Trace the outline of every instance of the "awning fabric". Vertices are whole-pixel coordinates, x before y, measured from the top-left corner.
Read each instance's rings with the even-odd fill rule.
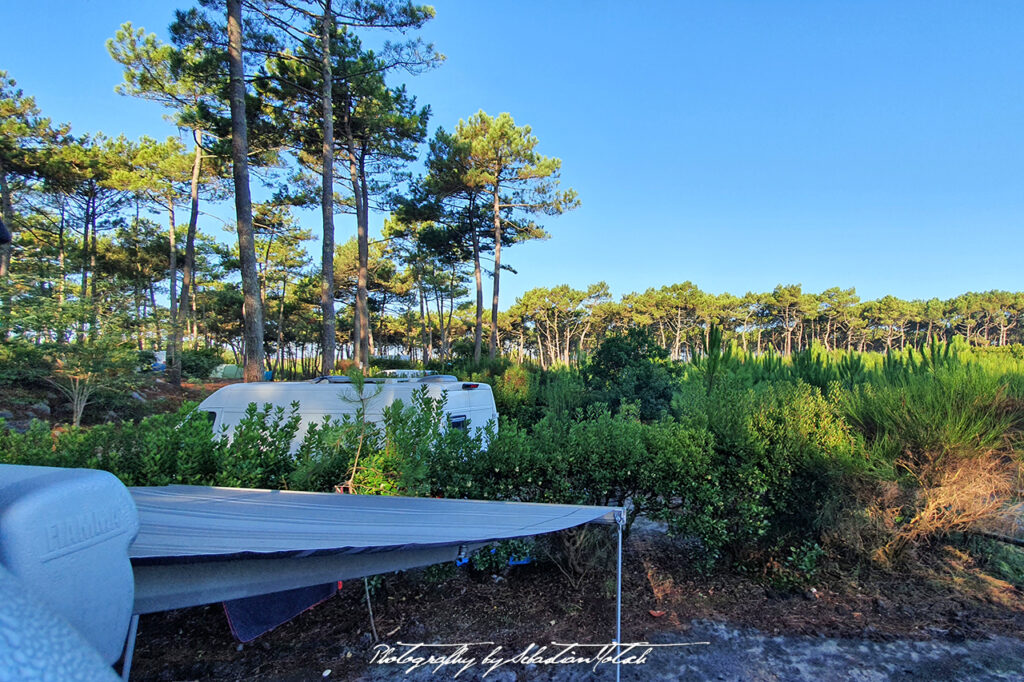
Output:
[[[183,486],[129,488],[138,510],[141,530],[129,550],[135,573],[135,613],[145,613],[234,599],[450,561],[488,542],[544,534],[588,523],[615,523],[621,508],[424,498],[416,498]]]
[[[614,523],[613,508],[604,507],[320,493],[184,486],[129,488],[139,513],[140,531],[128,552],[133,561],[191,557],[220,557],[322,551],[360,552],[465,544],[543,534],[593,522]]]

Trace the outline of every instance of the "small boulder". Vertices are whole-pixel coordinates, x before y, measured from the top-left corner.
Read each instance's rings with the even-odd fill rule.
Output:
[[[136,400],[141,402],[145,402],[146,398],[136,391],[131,392],[131,397]]]
[[[0,410],[0,419],[8,420],[12,419],[14,415],[10,411],[4,410]]]
[[[5,424],[6,428],[17,433],[22,434],[26,433],[29,429],[31,425],[31,420],[23,419],[21,420],[14,420],[6,421]]]
[[[46,402],[40,401],[31,406],[31,410],[40,414],[46,415],[50,415],[52,412],[50,406]]]

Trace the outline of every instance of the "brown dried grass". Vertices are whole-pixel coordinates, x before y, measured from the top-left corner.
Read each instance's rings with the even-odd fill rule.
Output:
[[[1021,469],[1019,460],[996,452],[977,455],[947,456],[943,458],[907,458],[898,465],[907,474],[899,483],[867,476],[850,480],[847,502],[838,508],[832,518],[824,520],[824,540],[832,548],[854,560],[868,558],[878,565],[889,566],[910,560],[919,549],[955,532],[979,531],[1012,535],[1018,519],[1024,512],[1024,505],[1021,501]]]
[[[986,455],[951,458],[921,465],[903,463],[904,468],[916,480],[917,486],[910,505],[885,508],[875,503],[872,512],[884,519],[890,519],[889,527],[891,534],[887,541],[872,552],[872,559],[885,565],[896,562],[906,551],[954,532],[981,531],[992,533],[1012,532],[1018,518],[1024,510],[1024,505],[1018,501],[1019,465],[1013,459],[991,453]],[[901,522],[911,514],[909,521]]]

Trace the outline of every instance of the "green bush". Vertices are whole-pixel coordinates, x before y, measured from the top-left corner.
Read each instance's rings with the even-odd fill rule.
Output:
[[[18,340],[5,340],[0,342],[0,386],[21,386],[25,384],[39,384],[53,372],[53,364],[47,356],[44,348],[38,345]]]
[[[297,434],[300,421],[297,403],[293,403],[287,417],[283,407],[273,407],[267,403],[261,408],[250,402],[241,421],[235,426],[230,441],[223,439],[217,442],[222,452],[218,466],[218,485],[237,487],[278,489],[285,488],[288,476],[293,472],[296,462],[291,453],[291,444]]]
[[[498,413],[506,420],[515,420],[523,424],[529,424],[535,422],[536,394],[537,375],[525,366],[521,365],[515,365],[510,367],[502,374],[494,380],[492,385],[495,402]]]
[[[45,422],[33,418],[28,429],[25,433],[19,433],[6,427],[2,419],[0,422],[0,463],[40,466],[67,466],[62,463],[62,457],[56,448],[55,441],[51,434],[51,427]]]
[[[570,418],[578,409],[586,404],[588,399],[583,378],[576,370],[561,367],[546,371],[540,374],[536,393],[537,401],[541,414],[554,414],[561,418]]]
[[[639,416],[644,421],[655,421],[668,411],[673,394],[673,380],[668,365],[668,351],[658,345],[654,339],[646,330],[633,328],[624,335],[609,337],[603,341],[583,369],[584,382],[593,402],[604,402],[616,411],[624,405],[639,403]]]
[[[135,424],[118,422],[98,425],[90,428],[51,429],[43,422],[35,421],[24,435],[5,430],[0,431],[0,456],[5,463],[63,467],[101,468],[115,474],[127,485],[164,485],[172,483],[199,484],[219,484],[219,460],[222,444],[214,438],[209,420],[195,409],[195,403],[187,403],[176,412],[150,416]]]
[[[824,513],[844,491],[842,480],[847,473],[865,468],[863,444],[843,419],[836,399],[824,397],[817,389],[802,382],[761,383],[750,389],[740,380],[733,378],[719,382],[709,396],[698,383],[686,384],[672,406],[682,420],[705,425],[713,433],[715,455],[710,467],[714,491],[705,493],[705,506],[696,513],[670,515],[671,526],[677,531],[698,535],[713,560],[722,549],[737,555],[777,541],[780,537],[815,538]]]
[[[322,422],[310,424],[299,448],[295,455],[295,468],[289,478],[289,487],[293,489],[316,492],[331,492],[347,478],[354,448],[345,446],[352,440],[350,436],[351,426],[325,416]]]
[[[550,413],[541,420],[531,432],[515,424],[502,427],[486,451],[472,446],[454,447],[451,443],[431,458],[430,476],[433,493],[441,496],[550,503],[629,506],[627,521],[630,525],[639,513],[658,513],[670,507],[685,508],[695,514],[713,494],[710,476],[711,438],[706,430],[666,420],[647,425],[638,420],[636,406],[628,406],[614,416],[605,405],[591,406],[574,421]]]
[[[180,355],[181,361],[181,376],[207,380],[216,367],[225,362],[222,352],[217,348],[208,347],[181,351]]]

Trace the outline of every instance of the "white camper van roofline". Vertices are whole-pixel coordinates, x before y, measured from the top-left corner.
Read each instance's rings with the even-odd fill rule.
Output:
[[[427,376],[411,377],[390,376],[380,377],[368,377],[363,380],[370,384],[393,383],[456,383],[461,381],[456,376],[452,375],[425,375]],[[342,384],[348,384],[353,382],[350,377],[342,375],[324,375],[310,380],[310,383],[317,384],[321,383]]]

